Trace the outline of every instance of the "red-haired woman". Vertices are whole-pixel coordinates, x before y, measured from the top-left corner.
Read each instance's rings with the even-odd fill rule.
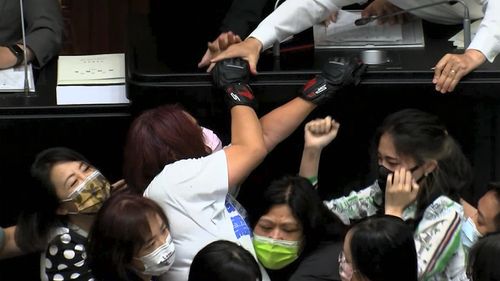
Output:
[[[214,70],[214,82],[226,92],[226,101],[230,107],[231,117],[231,145],[217,152],[213,153],[205,146],[200,128],[189,114],[178,105],[166,105],[146,111],[134,120],[128,133],[124,158],[124,173],[128,185],[132,188],[157,202],[164,210],[170,222],[170,230],[176,249],[176,258],[173,265],[164,277],[170,281],[184,281],[188,279],[189,268],[192,260],[198,251],[211,242],[222,239],[236,242],[255,255],[252,243],[251,230],[246,222],[244,210],[230,194],[234,187],[238,186],[275,146],[290,134],[320,102],[324,101],[341,87],[352,82],[351,75],[354,70],[344,70],[347,74],[339,78],[335,87],[329,82],[307,84],[302,96],[294,99],[267,114],[259,120],[253,108],[254,97],[247,83],[249,75],[248,66],[244,60],[232,59],[217,64]],[[322,91],[317,90],[322,86],[329,88]]]

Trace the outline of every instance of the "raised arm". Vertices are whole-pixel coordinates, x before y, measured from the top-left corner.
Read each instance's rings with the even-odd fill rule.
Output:
[[[323,148],[331,142],[336,136],[340,125],[329,116],[322,119],[317,119],[307,123],[304,128],[304,147],[300,167],[299,175],[314,181],[313,179],[317,179],[321,154]]]
[[[261,159],[256,162],[251,159],[251,163],[255,163],[250,170],[243,169],[248,172],[235,173],[236,177],[230,183],[237,184],[247,176],[253,168],[257,166],[263,158],[269,152],[279,143],[290,135],[303,121],[308,114],[317,106],[329,101],[339,91],[345,87],[359,82],[366,68],[360,61],[354,58],[349,59],[341,58],[333,58],[326,62],[321,73],[306,83],[301,91],[300,96],[273,110],[261,118],[259,126],[260,137],[252,131],[241,132],[247,134],[251,134],[258,140],[248,143],[260,151],[262,143],[264,150],[264,155],[256,154],[250,156]],[[241,59],[229,59],[218,63],[213,73],[216,85],[225,91],[226,103],[231,107],[238,105],[243,105],[247,107],[253,107],[256,102],[248,83],[248,77],[239,72],[248,71],[246,62]],[[232,131],[232,144],[229,148],[235,145],[236,131]],[[241,129],[240,125],[232,124],[232,129]],[[246,124],[248,131],[252,125]],[[248,117],[250,122],[253,118]],[[230,174],[230,179],[234,177]]]
[[[349,59],[337,57],[329,59],[324,65],[321,73],[307,82],[303,87],[298,97],[275,109],[261,118],[262,127],[266,149],[270,151],[279,143],[293,132],[304,120],[309,113],[315,108],[329,101],[340,91],[347,86],[356,85],[360,82],[361,76],[367,67],[354,57]]]
[[[231,145],[224,148],[227,160],[228,172],[228,183],[230,188],[239,185],[250,173],[256,166],[260,164],[267,154],[263,139],[262,130],[259,120],[253,108],[256,103],[252,91],[247,83],[249,75],[247,63],[240,59],[229,59],[216,64],[213,73],[215,85],[225,91],[225,100],[231,112]]]

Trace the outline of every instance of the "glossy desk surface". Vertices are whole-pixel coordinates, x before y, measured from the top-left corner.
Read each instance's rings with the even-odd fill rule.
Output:
[[[150,91],[147,89],[188,88],[211,87],[211,77],[202,70],[197,68],[197,63],[204,52],[204,48],[198,48],[198,53],[193,53],[194,48],[183,46],[173,38],[169,37],[165,30],[161,32],[151,27],[154,23],[145,15],[137,15],[131,17],[129,25],[129,44],[127,54],[127,82],[129,86],[128,95],[130,99],[146,97]],[[460,26],[446,26],[431,24],[424,21],[425,47],[416,48],[385,49],[392,62],[380,65],[370,65],[362,83],[367,85],[386,84],[425,84],[432,86],[433,67],[446,52],[462,52],[462,50],[456,50],[447,39],[460,30]],[[282,44],[283,51],[277,61],[268,51],[262,54],[258,66],[259,75],[252,77],[251,85],[258,86],[301,85],[319,71],[324,61],[333,56],[344,56],[359,55],[362,49],[315,50],[312,44],[312,35],[306,31],[300,35],[306,39],[300,39],[295,42]],[[486,63],[463,79],[456,91],[460,91],[464,84],[500,84],[500,60],[493,63]],[[300,46],[298,51],[293,51],[293,47]],[[196,44],[197,40],[193,39],[189,44]],[[202,46],[206,46],[206,42],[197,42]]]
[[[54,59],[41,69],[35,70],[35,92],[27,94],[23,93],[0,93],[0,119],[40,118],[49,118],[61,116],[65,117],[90,115],[91,116],[124,116],[129,115],[128,110],[129,105],[125,104],[91,105],[57,105],[56,96],[57,72],[57,59]]]

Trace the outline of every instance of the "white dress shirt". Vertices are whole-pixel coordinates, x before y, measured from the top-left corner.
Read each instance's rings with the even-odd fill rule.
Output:
[[[291,35],[298,33],[325,19],[334,11],[344,6],[360,2],[355,0],[288,0],[262,21],[259,25],[249,36],[258,39],[263,45],[263,50],[272,46],[274,42],[283,40]],[[469,8],[471,19],[483,19],[476,34],[468,48],[479,50],[491,63],[500,51],[500,17],[494,15],[494,11],[500,11],[500,0],[464,0]],[[442,24],[458,24],[462,22],[464,13],[463,6],[457,3],[453,5],[443,4],[426,9],[416,10],[413,14],[429,21]],[[403,9],[406,9],[431,3],[438,0],[415,1],[413,0],[389,0],[395,5]]]

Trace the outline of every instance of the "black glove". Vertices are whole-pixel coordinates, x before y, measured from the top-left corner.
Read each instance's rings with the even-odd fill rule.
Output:
[[[333,58],[330,58],[327,63],[323,66],[322,73],[307,82],[302,89],[301,97],[318,105],[323,104],[335,95],[340,90],[346,86],[354,84],[355,85],[359,84],[362,75],[365,71],[367,67],[360,59],[353,57],[350,58],[337,57]]]
[[[236,105],[244,105],[249,106],[255,109],[257,105],[254,95],[248,83],[250,75],[248,62],[240,58],[232,58],[230,59],[226,59],[221,61],[216,64],[212,72],[214,84],[219,88],[225,91],[225,101],[229,108],[231,108]]]

